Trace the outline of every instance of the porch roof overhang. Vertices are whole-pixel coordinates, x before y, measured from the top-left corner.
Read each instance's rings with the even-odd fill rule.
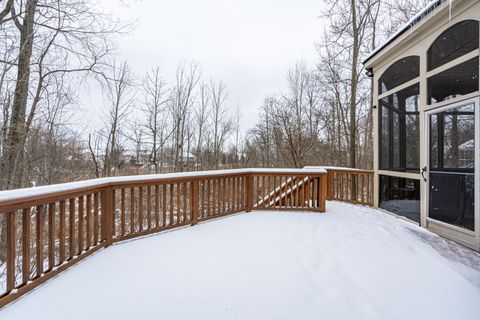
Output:
[[[373,63],[377,58],[398,45],[409,39],[409,35],[416,31],[418,31],[424,27],[427,21],[431,20],[436,14],[442,10],[447,10],[451,3],[450,1],[444,0],[432,0],[419,12],[406,23],[396,32],[385,41],[379,45],[364,59],[362,63],[366,68],[370,68]]]

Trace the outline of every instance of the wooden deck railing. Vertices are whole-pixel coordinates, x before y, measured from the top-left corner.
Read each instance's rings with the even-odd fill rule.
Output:
[[[184,226],[244,211],[261,210],[307,210],[324,212],[327,195],[327,174],[324,169],[248,169],[142,176],[105,178],[66,184],[0,192],[0,214],[6,218],[6,244],[2,245],[5,261],[0,266],[0,308],[98,250],[116,242]]]
[[[327,168],[327,200],[334,200],[356,204],[360,204],[369,206],[373,206],[373,171],[349,169],[333,169]]]

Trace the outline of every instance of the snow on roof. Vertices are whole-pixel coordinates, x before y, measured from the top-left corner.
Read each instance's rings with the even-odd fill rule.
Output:
[[[365,64],[376,55],[401,35],[407,31],[411,29],[418,23],[424,19],[432,13],[437,8],[443,3],[447,1],[447,0],[431,0],[425,7],[414,16],[397,31],[381,44],[376,47],[362,63]],[[449,0],[451,4],[451,0]]]
[[[0,311],[0,320],[23,319],[67,319],[71,320],[98,319],[106,320],[203,319],[419,319],[480,319],[480,255],[459,245],[454,244],[418,226],[383,213],[375,209],[336,202],[328,202],[328,213],[280,212],[255,212],[238,215],[133,241],[119,243],[96,253]]]

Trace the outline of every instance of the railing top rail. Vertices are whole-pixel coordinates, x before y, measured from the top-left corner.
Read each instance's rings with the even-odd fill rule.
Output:
[[[101,178],[65,183],[34,187],[0,191],[0,208],[9,205],[15,204],[24,201],[30,201],[45,198],[56,195],[65,195],[92,190],[99,189],[110,186],[141,183],[165,182],[184,179],[192,179],[224,177],[237,175],[258,174],[307,175],[321,175],[326,173],[325,169],[312,167],[307,169],[279,168],[251,168],[239,169],[217,170],[160,174],[124,176]]]
[[[360,169],[344,167],[326,166],[307,166],[303,168],[307,170],[318,169],[323,169],[329,171],[345,172],[360,173],[374,173],[374,171],[372,170]]]

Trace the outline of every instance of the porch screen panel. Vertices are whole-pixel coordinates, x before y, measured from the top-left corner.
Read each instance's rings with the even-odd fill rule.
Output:
[[[451,109],[430,116],[430,160],[429,217],[447,223],[474,231],[474,211],[475,193],[474,182],[475,146],[475,115],[474,104]]]
[[[379,162],[381,170],[390,170],[406,172],[419,172],[419,118],[418,103],[419,85],[415,84],[386,97],[380,100],[379,106],[380,106],[380,142]]]

